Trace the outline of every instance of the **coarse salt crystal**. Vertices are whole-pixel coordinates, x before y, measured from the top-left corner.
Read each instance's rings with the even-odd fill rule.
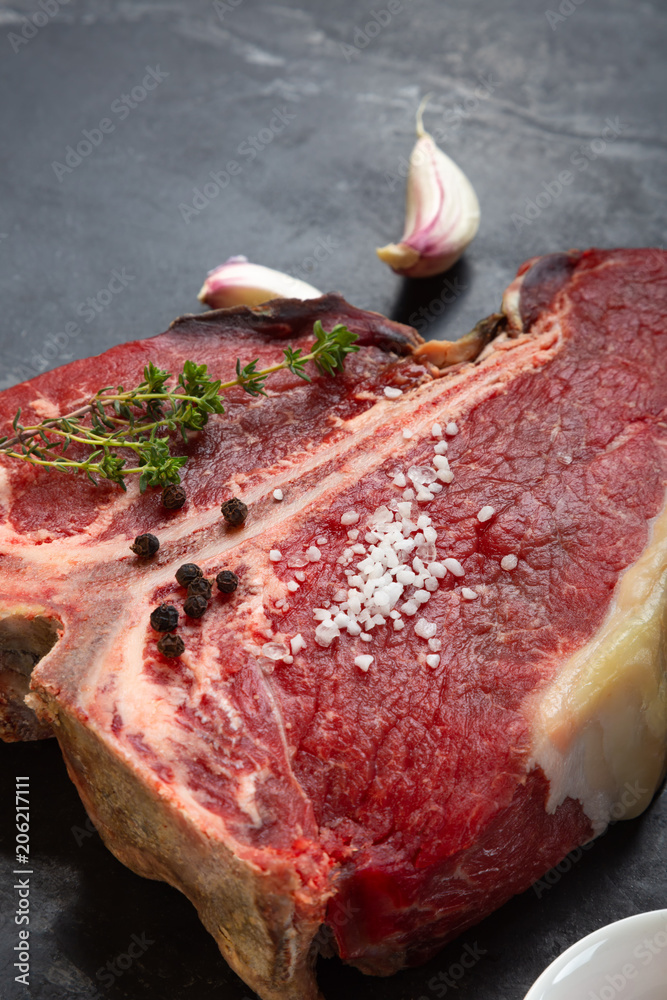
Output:
[[[403,492],[402,496],[405,501],[411,501],[415,499],[415,491],[411,487],[407,487]]]
[[[501,568],[505,571],[510,571],[516,568],[518,563],[518,559],[516,555],[512,554],[508,554],[502,558],[500,564]]]
[[[403,428],[402,433],[403,438],[405,439],[409,439],[413,437],[413,431],[407,428]]]
[[[424,583],[424,587],[427,591],[431,592],[435,592],[438,588],[439,584],[437,579],[434,577],[428,577]]]
[[[449,469],[442,469],[437,472],[438,479],[447,484],[452,482],[454,478],[454,473]]]
[[[293,581],[288,581],[287,585],[287,589],[291,592],[295,592],[299,589],[299,585],[297,582]]]
[[[464,586],[461,590],[461,595],[464,599],[469,600],[474,600],[478,598],[478,594],[473,590]]]
[[[434,453],[437,455],[442,455],[446,453],[448,449],[448,445],[446,441],[440,441],[435,444],[434,449]]]
[[[360,516],[356,510],[348,510],[342,514],[340,520],[341,524],[346,525],[350,525],[359,522]]]
[[[487,521],[495,514],[495,509],[489,505],[484,505],[480,510],[477,515],[477,519],[481,524]]]
[[[420,605],[426,603],[430,598],[431,594],[426,590],[422,589],[417,589],[412,596],[413,601],[417,602]]]
[[[276,562],[281,561],[283,557],[281,551],[277,549],[273,549],[269,551],[269,558],[272,562]]]
[[[396,387],[388,386],[384,388],[384,394],[387,398],[392,399],[397,399],[403,394],[402,390]]]
[[[438,579],[443,579],[446,575],[447,571],[445,566],[439,562],[430,562],[427,567],[428,571],[432,577],[436,577]]]
[[[430,484],[429,488],[432,493],[440,493],[443,488],[442,483],[436,482],[431,484]],[[453,473],[452,476],[453,479]]]
[[[421,618],[416,621],[414,628],[415,634],[424,639],[429,639],[433,637],[437,631],[437,627],[436,623],[428,622],[425,618]]]
[[[452,557],[444,559],[443,563],[446,569],[450,571],[454,576],[459,577],[464,576],[465,572],[460,562]]]
[[[263,656],[275,661],[282,660],[285,656],[289,654],[289,650],[286,644],[281,642],[268,642],[263,645],[261,652]]]
[[[275,489],[273,492],[273,496],[276,501],[282,501],[283,499],[283,491],[280,489]]]
[[[360,533],[358,529],[352,529],[347,532],[348,539],[355,542],[358,538]]]
[[[300,570],[295,571],[295,577],[298,581],[303,582],[304,582],[306,577],[304,572]]]
[[[406,478],[404,473],[400,472],[396,474],[393,480],[394,485],[400,488],[404,488],[406,485]]]
[[[306,643],[303,637],[299,632],[290,640],[290,645],[292,654],[295,655],[302,649],[306,647]]]
[[[445,433],[449,436],[454,436],[458,434],[459,430],[458,426],[455,421],[451,421],[447,423],[445,429]]]
[[[326,648],[331,645],[335,638],[340,635],[340,630],[330,618],[328,621],[321,622],[317,627],[315,631],[315,639],[318,644]]]
[[[355,657],[355,665],[360,668],[363,672],[367,672],[374,659],[372,655],[363,654]]]
[[[416,497],[417,501],[422,502],[427,502],[433,500],[433,496],[429,490],[424,487],[419,489]]]
[[[362,641],[368,642],[372,641],[372,635],[364,632],[362,632],[359,637]]]
[[[316,539],[317,546],[318,545],[323,545],[327,544],[328,540],[326,536],[321,536]]]
[[[414,615],[417,611],[419,606],[414,600],[407,600],[401,607],[401,612],[406,615],[410,616]]]
[[[399,631],[403,629],[404,627],[404,622],[400,619],[395,619],[393,623],[394,630]]]
[[[435,668],[439,665],[440,661],[440,656],[437,654],[430,654],[426,656],[426,662],[429,667]]]
[[[439,652],[442,647],[442,643],[440,639],[434,638],[430,638],[428,641],[429,650],[430,649],[434,652]]]
[[[319,549],[315,546],[310,546],[305,553],[307,557],[310,562],[318,562],[321,558],[321,553]]]
[[[438,438],[442,437],[442,429],[441,424],[437,422],[433,424],[431,431],[432,436]]]

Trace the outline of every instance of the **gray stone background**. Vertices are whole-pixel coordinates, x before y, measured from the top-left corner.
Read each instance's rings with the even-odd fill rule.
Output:
[[[178,314],[199,309],[196,294],[207,271],[234,253],[302,276],[323,290],[338,289],[353,302],[419,324],[427,335],[455,338],[497,307],[503,290],[524,258],[569,247],[666,245],[667,3],[626,0],[468,0],[464,3],[404,0],[387,21],[385,1],[238,2],[99,0],[0,2],[0,127],[3,183],[0,205],[0,388],[129,339],[157,334]],[[186,900],[166,886],[141,880],[118,864],[85,825],[86,816],[51,743],[0,748],[4,867],[0,877],[0,994],[1,998],[144,1000],[244,1000],[249,992],[227,968]],[[519,1000],[546,964],[577,938],[613,919],[667,904],[665,857],[667,803],[664,794],[640,820],[615,825],[593,848],[454,943],[426,967],[385,980],[366,978],[333,960],[321,962],[320,978],[327,1000],[429,1000],[439,996],[466,943],[485,953],[449,993],[463,1000]],[[421,95],[431,93],[425,124],[470,177],[482,203],[482,227],[462,262],[447,276],[404,283],[375,258],[374,248],[401,236],[404,210],[403,168],[414,141],[415,111]],[[33,969],[29,990],[13,984],[10,796],[15,773],[30,774],[33,800]],[[182,210],[230,159],[242,159],[243,171],[193,214]],[[287,121],[251,161],[238,147],[268,127],[277,108]],[[66,154],[106,117],[114,126],[78,165]],[[126,952],[134,936],[151,942],[121,975],[97,974]],[[122,112],[123,95],[141,86],[149,66],[162,80]],[[557,177],[566,169],[573,180],[559,191]]]

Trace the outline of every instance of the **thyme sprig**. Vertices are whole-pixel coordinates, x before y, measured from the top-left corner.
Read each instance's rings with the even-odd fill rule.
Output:
[[[126,476],[139,475],[140,490],[180,482],[180,471],[187,461],[186,456],[173,456],[170,451],[171,437],[177,431],[187,443],[189,431],[200,431],[205,427],[211,414],[224,414],[223,391],[239,385],[252,396],[266,395],[265,384],[270,375],[285,369],[307,382],[312,381],[305,367],[312,361],[320,373],[334,375],[343,369],[345,356],[358,350],[356,335],[339,323],[328,333],[317,320],[314,327],[315,340],[308,354],[288,346],[283,351],[284,361],[259,371],[257,358],[244,366],[237,360],[235,378],[225,382],[210,379],[207,366],[187,360],[177,377],[150,362],[144,369],[144,379],[133,389],[109,386],[99,390],[89,403],[64,416],[47,419],[36,425],[22,425],[20,408],[12,421],[14,437],[0,437],[0,453],[32,464],[66,472],[83,473],[97,486],[100,478],[111,481],[126,489]],[[90,454],[74,458],[65,454],[73,443],[90,448]]]

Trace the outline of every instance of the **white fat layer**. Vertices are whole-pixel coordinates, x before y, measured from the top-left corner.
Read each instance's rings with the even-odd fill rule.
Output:
[[[621,575],[606,620],[594,638],[568,660],[555,681],[536,698],[529,700],[525,709],[531,716],[534,735],[531,765],[539,766],[551,784],[547,810],[552,813],[568,797],[579,800],[597,836],[612,819],[634,818],[646,808],[665,773],[667,732],[667,503],[658,517],[654,519],[650,539],[638,560]]]
[[[251,820],[253,827],[260,828],[263,822],[256,803],[256,787],[258,779],[268,777],[268,773],[265,770],[248,773],[240,777],[237,788],[237,802],[240,808],[248,815]]]

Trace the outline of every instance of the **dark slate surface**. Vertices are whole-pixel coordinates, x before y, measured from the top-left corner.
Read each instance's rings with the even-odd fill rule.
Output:
[[[339,289],[353,302],[428,327],[428,334],[455,338],[498,305],[501,292],[525,257],[572,246],[665,245],[667,210],[665,178],[667,4],[624,0],[565,0],[549,9],[537,2],[400,0],[400,8],[375,35],[371,11],[387,22],[386,3],[239,1],[219,13],[205,0],[134,3],[130,0],[21,0],[0,6],[1,123],[4,195],[0,209],[2,387],[125,340],[158,333],[178,314],[198,307],[195,296],[206,271],[233,253],[306,277],[322,289]],[[0,748],[3,871],[0,886],[0,994],[1,998],[145,1000],[244,1000],[250,993],[228,969],[186,900],[167,886],[140,879],[121,866],[86,827],[86,818],[53,740],[43,744]],[[667,904],[667,875],[664,862],[667,798],[664,794],[639,821],[618,824],[566,871],[518,898],[449,947],[427,966],[383,981],[364,977],[332,960],[322,962],[320,977],[327,1000],[421,1000],[453,994],[464,945],[479,958],[458,982],[459,1000],[519,1000],[543,967],[571,942],[611,920]],[[374,247],[400,236],[403,216],[402,165],[412,146],[415,105],[426,92],[433,93],[426,124],[470,176],[480,196],[483,225],[464,262],[444,278],[403,284],[374,257]],[[13,983],[14,906],[11,859],[13,781],[16,774],[30,775],[32,808],[31,986]],[[243,170],[185,222],[182,208],[232,158]],[[70,172],[52,166],[106,117],[114,127]],[[150,67],[156,87],[125,113],[118,102],[144,81]],[[241,145],[272,122],[277,129],[252,160]],[[572,180],[559,192],[557,176],[566,169]],[[137,957],[123,970],[130,945]],[[25,27],[37,11],[38,29]]]

